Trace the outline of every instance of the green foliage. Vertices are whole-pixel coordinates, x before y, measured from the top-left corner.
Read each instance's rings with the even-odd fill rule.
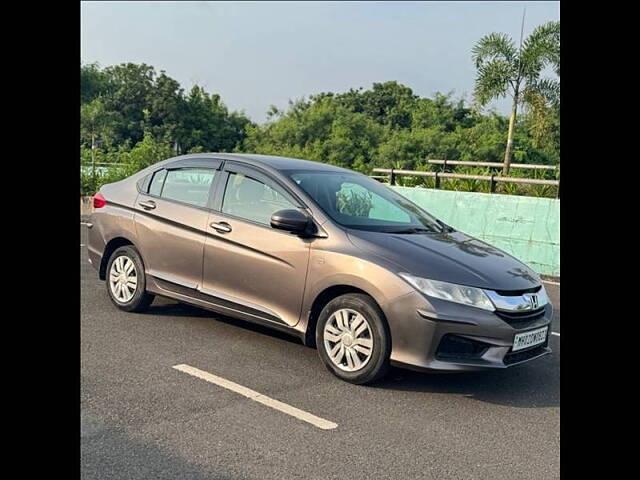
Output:
[[[194,86],[185,99],[182,122],[179,127],[180,137],[179,143],[184,150],[188,151],[199,147],[208,151],[231,152],[246,134],[246,127],[251,123],[244,115],[236,112],[230,113],[222,102],[219,95],[206,93],[202,87]]]
[[[371,91],[351,90],[344,94],[325,93],[291,103],[287,111],[278,111],[267,124],[248,126],[245,141],[235,150],[304,158],[328,163],[368,173],[375,167],[403,169],[428,169],[426,158],[495,162],[502,161],[506,140],[504,133],[508,125],[508,119],[494,112],[480,114],[467,107],[462,100],[453,100],[450,94],[437,94],[434,99],[415,97],[408,88],[387,81],[387,91],[392,83],[399,88],[394,97],[403,99],[385,103],[378,101]],[[559,162],[559,149],[555,149],[550,142],[543,149],[530,132],[530,115],[525,115],[520,123],[516,125],[516,142],[518,161],[525,163],[540,163],[551,164]],[[409,119],[408,126],[401,126],[402,122],[390,122],[373,106],[383,104],[394,117]],[[416,179],[415,184],[427,184],[429,179]]]
[[[447,189],[471,192],[482,192],[486,193],[490,192],[490,182],[486,181],[471,179],[442,179],[441,181]],[[456,169],[456,173],[468,175],[476,175],[489,176],[493,173],[489,168],[485,167],[461,166]]]
[[[108,86],[108,80],[105,74],[96,63],[90,64],[81,64],[80,72],[81,90],[81,103],[88,103],[107,92]]]
[[[127,63],[101,69],[97,64],[81,64],[81,143],[90,146],[94,140],[108,149],[117,149],[124,145],[134,145],[143,141],[147,133],[171,145],[175,152],[182,153],[197,147],[208,151],[231,151],[242,141],[251,122],[243,113],[229,112],[217,94],[209,94],[197,85],[186,95],[178,82],[161,71],[158,75],[152,65]]]
[[[394,81],[375,83],[367,90],[360,88],[341,93],[326,92],[289,102],[288,109],[270,108],[266,124],[254,124],[242,113],[229,111],[218,94],[207,93],[202,87],[195,86],[185,93],[177,81],[147,65],[123,64],[102,69],[96,64],[81,65],[81,194],[93,194],[103,184],[119,180],[147,166],[178,154],[210,151],[259,153],[301,158],[332,164],[368,174],[376,167],[441,172],[441,167],[428,164],[427,158],[474,161],[501,162],[505,150],[508,119],[494,111],[483,113],[450,94],[437,93],[433,98],[421,98],[408,87]],[[538,82],[539,90],[530,89],[527,94],[528,107],[515,125],[514,140],[514,157],[518,163],[559,164],[559,108],[551,104],[541,91],[548,86]],[[475,180],[441,179],[440,188],[474,191],[489,191],[489,183]],[[555,187],[499,184],[498,191],[545,196],[555,194]],[[435,184],[433,177],[398,177],[397,184],[433,188]],[[491,49],[507,41],[501,37],[493,37],[481,45],[476,54],[489,62]],[[346,208],[365,211],[367,199],[341,198]],[[477,167],[458,167],[455,172],[488,175],[489,170]],[[514,176],[539,176],[553,179],[550,173],[517,170]],[[547,63],[555,61],[550,48],[541,57]],[[95,176],[92,162],[97,165]]]
[[[150,65],[129,63],[102,68],[96,64],[81,64],[81,128],[80,132],[81,160],[81,195],[92,195],[101,185],[119,180],[152,164],[184,152],[221,151],[232,151],[244,138],[251,122],[243,113],[229,112],[217,94],[209,94],[202,88],[195,85],[186,96],[178,82],[161,71],[159,75]],[[98,165],[95,170],[91,167],[94,163]]]
[[[100,169],[96,171],[95,176],[90,166],[81,169],[80,180],[80,196],[92,195],[99,190],[102,185],[119,181],[129,176],[138,171],[133,165],[123,164]]]
[[[121,147],[117,150],[108,151],[101,148],[94,148],[93,153],[97,167],[95,176],[92,166],[92,149],[81,145],[81,195],[91,195],[98,191],[102,185],[118,181],[127,177],[146,167],[175,155],[170,144],[165,141],[156,140],[148,131],[143,140],[130,149],[125,146]]]
[[[276,120],[259,126],[252,126],[247,129],[247,137],[242,146],[236,149],[240,151],[296,157],[319,161],[360,171],[367,172],[369,164],[380,140],[384,135],[384,128],[362,113],[353,113],[332,98],[324,96],[307,103],[301,100],[290,105],[290,109]]]
[[[552,21],[539,26],[524,40],[520,48],[516,47],[515,42],[506,34],[492,33],[480,39],[472,48],[472,57],[477,70],[474,96],[478,105],[483,106],[491,100],[511,95],[515,102],[527,100],[527,91],[535,92],[551,103],[557,104],[559,97],[559,80],[539,77],[547,65],[552,66],[559,77],[560,21]]]

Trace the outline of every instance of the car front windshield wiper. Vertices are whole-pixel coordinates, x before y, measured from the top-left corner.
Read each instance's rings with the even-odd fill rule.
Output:
[[[408,228],[396,230],[387,230],[383,233],[402,234],[426,233],[439,233],[435,230],[430,228],[418,227],[410,227],[412,228]]]
[[[442,227],[443,231],[443,233],[449,233],[455,231],[452,227],[447,225],[443,222],[440,220],[436,220],[438,224]]]

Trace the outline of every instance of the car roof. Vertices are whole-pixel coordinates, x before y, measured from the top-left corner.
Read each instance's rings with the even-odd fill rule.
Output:
[[[232,160],[270,168],[277,170],[315,170],[345,172],[351,172],[351,170],[315,161],[305,160],[293,158],[267,155],[237,153],[195,153],[172,158],[172,161],[183,159],[192,158],[205,159],[209,158],[213,159]]]

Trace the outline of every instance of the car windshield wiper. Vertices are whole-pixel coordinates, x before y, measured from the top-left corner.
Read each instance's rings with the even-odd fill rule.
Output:
[[[397,230],[391,230],[385,231],[385,233],[402,234],[425,233],[425,232],[430,233],[439,233],[435,230],[430,228],[418,227],[411,227],[413,228],[409,228]]]
[[[449,233],[454,231],[453,227],[447,225],[443,222],[439,220],[436,220],[437,223],[442,227],[443,231],[443,233]]]

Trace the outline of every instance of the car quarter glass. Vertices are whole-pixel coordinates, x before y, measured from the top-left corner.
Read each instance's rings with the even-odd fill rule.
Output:
[[[167,170],[163,169],[154,173],[151,180],[148,191],[149,195],[160,196],[161,194],[163,185],[167,174]]]

